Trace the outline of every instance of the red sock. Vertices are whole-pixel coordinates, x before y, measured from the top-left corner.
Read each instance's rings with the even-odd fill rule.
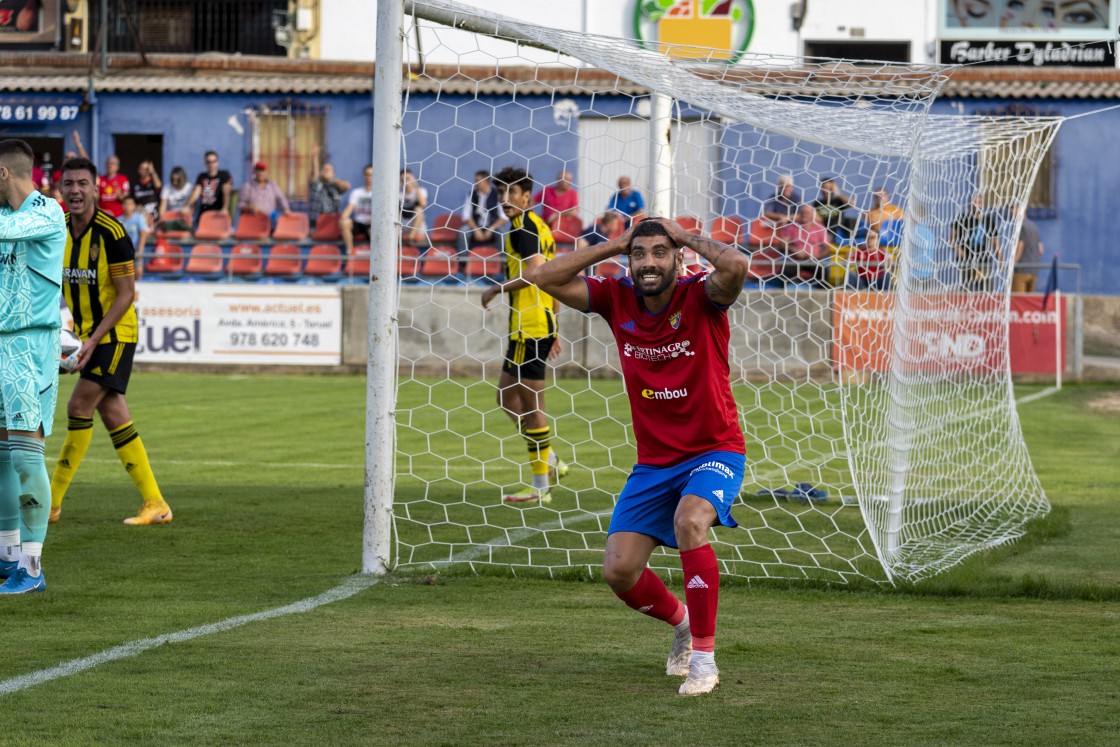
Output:
[[[677,625],[684,619],[685,607],[667,588],[660,578],[650,569],[646,568],[635,585],[628,591],[616,595],[631,608],[657,619],[665,621],[672,625]]]
[[[719,578],[719,569],[715,554],[709,543],[691,550],[682,551],[680,555],[685,583],[685,596],[688,610],[694,651],[714,651],[714,639],[718,606]]]

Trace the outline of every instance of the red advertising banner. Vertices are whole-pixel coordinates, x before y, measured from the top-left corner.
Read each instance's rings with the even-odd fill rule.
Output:
[[[1047,310],[1042,310],[1042,294],[1012,295],[1010,309],[1005,308],[1002,299],[984,294],[916,294],[907,297],[906,331],[897,341],[892,338],[894,306],[898,297],[895,293],[867,292],[837,292],[834,297],[833,324],[833,364],[839,371],[887,371],[893,356],[901,372],[938,374],[996,372],[1003,369],[1004,346],[1001,337],[1006,321],[1008,332],[1007,352],[1013,374],[1054,374],[1056,366],[1055,350],[1058,312],[1055,299],[1049,299]],[[1064,302],[1061,315],[1062,341],[1066,339],[1067,315]]]

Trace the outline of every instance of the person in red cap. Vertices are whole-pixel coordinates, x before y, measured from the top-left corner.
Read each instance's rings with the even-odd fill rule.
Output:
[[[268,179],[268,168],[266,162],[257,162],[253,168],[252,178],[241,187],[239,194],[239,212],[244,213],[263,213],[273,219],[280,213],[286,214],[290,212],[288,200],[276,183]]]

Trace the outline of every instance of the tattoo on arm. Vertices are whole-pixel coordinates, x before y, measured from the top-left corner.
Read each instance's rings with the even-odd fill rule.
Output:
[[[733,294],[724,286],[721,279],[717,273],[710,273],[705,280],[706,290],[709,299],[718,304],[728,304],[733,303],[738,296],[737,292]]]

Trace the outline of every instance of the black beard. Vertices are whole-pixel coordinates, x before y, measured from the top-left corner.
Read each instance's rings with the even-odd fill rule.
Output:
[[[655,290],[649,291],[643,290],[643,287],[639,278],[636,286],[640,294],[647,297],[655,296],[659,295],[669,288],[676,279],[674,276],[665,275],[661,275],[662,281]]]

